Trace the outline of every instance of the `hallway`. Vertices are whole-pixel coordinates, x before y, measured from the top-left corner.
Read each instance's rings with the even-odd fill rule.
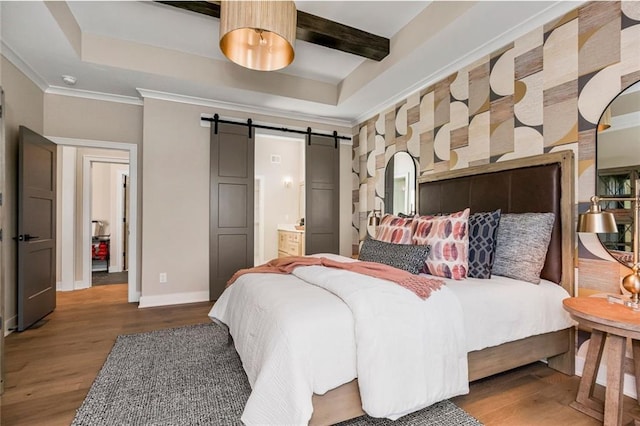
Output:
[[[92,272],[92,277],[91,282],[92,286],[108,285],[117,284],[128,284],[128,271],[110,273],[102,271],[99,272]]]

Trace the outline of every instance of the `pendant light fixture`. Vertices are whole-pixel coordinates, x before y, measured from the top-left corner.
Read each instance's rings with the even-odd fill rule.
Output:
[[[250,69],[264,71],[272,71],[281,69],[291,64],[294,58],[294,47],[296,35],[297,13],[294,1],[274,1],[270,0],[246,1],[222,0],[220,11],[220,49],[228,59],[237,64]]]

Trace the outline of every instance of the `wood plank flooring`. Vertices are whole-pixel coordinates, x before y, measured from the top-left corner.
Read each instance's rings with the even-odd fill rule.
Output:
[[[5,392],[2,397],[2,425],[69,425],[103,364],[118,335],[148,331],[206,322],[210,322],[207,316],[211,303],[201,303],[171,307],[138,309],[137,304],[126,303],[127,286],[115,284],[70,292],[58,292],[57,308],[40,327],[9,335],[5,341]]]
[[[5,392],[2,398],[1,425],[69,425],[108,354],[118,335],[206,322],[211,303],[205,303],[158,308],[138,309],[136,304],[126,303],[127,285],[110,285],[72,292],[58,293],[58,307],[40,327],[9,335],[5,342]],[[452,399],[455,403],[487,425],[597,425],[601,423],[567,406],[575,398],[579,377],[569,377],[548,368],[541,362],[521,368],[472,383],[470,394]],[[640,416],[640,409],[635,400],[625,397],[624,424]]]

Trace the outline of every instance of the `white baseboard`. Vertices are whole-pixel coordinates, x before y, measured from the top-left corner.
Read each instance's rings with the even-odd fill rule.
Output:
[[[17,329],[17,316],[13,316],[13,317],[6,319],[4,325],[4,335],[5,337],[12,333],[14,331],[13,330]]]
[[[575,369],[575,375],[582,377],[585,362],[586,352],[588,348],[589,340],[588,340],[582,344],[576,356]],[[623,381],[623,394],[635,399],[637,398],[637,394],[635,378],[632,374],[625,373]],[[606,375],[607,371],[606,364],[606,351],[604,351],[596,379],[596,383],[606,387]]]
[[[139,291],[135,291],[133,295],[133,299],[128,301],[131,303],[137,302],[139,303],[141,297],[141,293]]]
[[[75,289],[75,283],[71,282],[58,281],[56,284],[56,290],[59,291],[71,291]]]
[[[191,303],[203,302],[209,300],[209,291],[199,291],[197,292],[175,293],[162,295],[140,296],[139,303],[139,308],[144,308],[162,306]]]
[[[90,282],[88,283],[84,281],[80,280],[82,281],[75,281],[74,286],[74,290],[86,289],[91,287],[91,283]]]

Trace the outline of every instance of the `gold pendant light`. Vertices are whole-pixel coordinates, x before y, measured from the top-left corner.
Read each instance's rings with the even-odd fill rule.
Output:
[[[281,69],[289,65],[294,60],[294,47],[296,35],[297,13],[294,1],[246,1],[222,0],[220,14],[220,48],[227,58],[239,65],[250,69],[264,71],[272,71]]]

